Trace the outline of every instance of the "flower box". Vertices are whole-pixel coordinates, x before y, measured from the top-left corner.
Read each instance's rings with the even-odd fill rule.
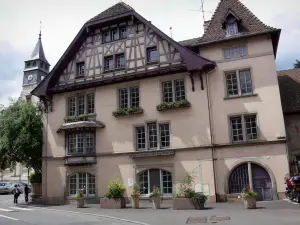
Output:
[[[137,114],[139,114],[143,113],[143,109],[138,107],[133,107],[135,108],[124,108],[113,111],[113,113],[112,113],[114,117],[125,116]]]
[[[125,198],[119,198],[113,199],[115,198],[106,199],[108,198],[104,198],[100,200],[100,206],[101,208],[110,209],[118,209],[125,208],[126,206]]]
[[[76,200],[77,204],[77,208],[83,208],[84,206],[85,201],[84,198],[77,198]]]
[[[167,103],[165,102],[160,104],[156,106],[157,110],[157,111],[161,111],[173,109],[182,108],[186,108],[191,106],[190,102],[188,100],[184,99],[185,100],[182,100],[174,102]]]
[[[256,196],[249,196],[247,197],[243,197],[242,200],[243,198],[244,207],[247,209],[255,209],[256,207]]]
[[[191,200],[187,198],[174,198],[173,201],[173,209],[176,210],[191,210],[195,209],[197,210],[206,208],[204,207],[205,201],[201,201]]]

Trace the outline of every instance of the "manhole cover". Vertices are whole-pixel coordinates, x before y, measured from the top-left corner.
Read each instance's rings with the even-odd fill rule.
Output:
[[[186,224],[201,223],[207,223],[207,217],[189,217],[186,222]]]
[[[230,220],[230,217],[228,216],[212,216],[210,219],[210,221],[215,222],[219,221],[223,221]]]

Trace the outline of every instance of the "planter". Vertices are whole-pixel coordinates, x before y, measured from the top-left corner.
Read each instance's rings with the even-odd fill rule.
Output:
[[[190,210],[195,209],[195,208],[191,201],[189,200],[191,199],[185,198],[174,198],[173,201],[173,209],[176,210]]]
[[[31,186],[32,184],[32,188],[31,192],[33,196],[41,196],[42,194],[42,183],[32,183]]]
[[[131,196],[132,208],[136,208],[135,209],[139,208],[139,196]]]
[[[250,197],[243,197],[243,199],[244,205],[246,209],[255,209],[256,207],[256,197],[252,197],[252,196]]]
[[[194,207],[194,209],[199,210],[206,208],[204,207],[205,201],[197,200],[191,200],[192,203]]]
[[[159,209],[160,207],[160,196],[159,195],[157,196],[152,196],[151,199],[153,202],[153,207],[151,208],[155,209]]]
[[[125,208],[126,206],[125,198],[114,199],[112,198],[110,199],[101,199],[100,202],[100,206],[101,208],[112,209],[118,209]]]
[[[83,208],[84,206],[84,198],[79,198],[77,199],[76,200],[77,204],[77,208]]]

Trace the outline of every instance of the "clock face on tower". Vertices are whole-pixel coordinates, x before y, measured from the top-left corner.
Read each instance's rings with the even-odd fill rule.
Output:
[[[30,74],[30,76],[29,74],[27,78],[30,82],[33,78],[33,75]]]

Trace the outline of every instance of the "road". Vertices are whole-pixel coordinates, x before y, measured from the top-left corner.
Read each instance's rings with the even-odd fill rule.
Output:
[[[54,225],[103,225],[132,225],[132,223],[127,222],[123,221],[119,221],[114,219],[99,217],[90,215],[67,213],[69,212],[62,212],[39,208],[34,207],[26,206],[22,204],[16,205],[12,204],[13,200],[13,195],[0,195],[0,224],[3,225]],[[23,197],[25,196],[21,195],[19,203],[24,202]]]

